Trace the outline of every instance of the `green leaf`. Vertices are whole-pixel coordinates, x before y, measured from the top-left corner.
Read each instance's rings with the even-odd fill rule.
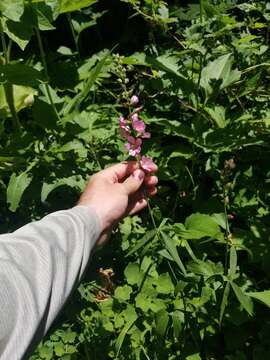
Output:
[[[125,338],[128,332],[134,324],[138,317],[137,316],[135,312],[132,317],[130,314],[130,317],[118,337],[115,344],[115,348],[117,353],[116,356],[117,359]]]
[[[219,81],[219,89],[223,89],[227,87],[233,83],[239,80],[241,76],[241,72],[237,70],[232,70],[233,57],[231,53],[223,55],[211,62],[205,67],[202,69],[200,85],[205,89],[207,94],[211,94],[213,89],[212,88],[212,80]]]
[[[225,310],[228,303],[228,298],[230,291],[230,284],[231,283],[227,282],[225,287],[224,290],[221,305],[220,309],[219,324],[221,325]]]
[[[106,62],[110,56],[111,52],[106,50],[105,54],[102,59],[101,58],[91,71],[85,83],[83,90],[74,97],[69,103],[64,110],[66,114],[72,111],[72,109],[76,106],[78,107],[85,99],[88,95],[93,85],[94,85]]]
[[[90,6],[96,3],[98,1],[96,0],[75,0],[77,1],[71,0],[60,0],[60,13],[63,13],[76,11],[82,9],[82,8]]]
[[[14,212],[16,211],[20,202],[22,196],[27,187],[29,186],[32,180],[32,175],[31,177],[28,173],[24,172],[19,175],[17,175],[14,173],[12,174],[8,185],[7,192],[7,201],[9,204],[9,209]]]
[[[41,201],[44,202],[52,191],[61,186],[68,186],[72,188],[75,188],[81,191],[83,190],[85,186],[85,182],[82,178],[81,176],[77,176],[75,175],[70,177],[57,179],[52,183],[48,184],[49,183],[43,183],[41,193]]]
[[[156,230],[154,229],[149,231],[138,241],[138,242],[133,249],[132,249],[128,252],[126,256],[130,256],[131,255],[137,251],[142,247],[156,235]]]
[[[167,234],[162,231],[161,230],[161,235],[164,242],[164,244],[167,250],[177,264],[179,268],[184,275],[185,276],[187,275],[186,270],[180,258],[175,244],[173,239],[170,238]]]
[[[270,307],[270,290],[264,290],[266,291],[258,292],[251,292],[245,294],[265,304],[266,306]]]
[[[173,292],[174,290],[174,286],[168,273],[165,273],[160,275],[157,281],[157,285],[156,289],[158,293],[163,294],[169,294]]]
[[[188,270],[193,273],[196,274],[204,276],[208,278],[215,275],[223,275],[224,271],[223,265],[220,263],[215,264],[215,263],[209,260],[205,261],[203,261],[198,259],[195,261],[189,262],[187,266]]]
[[[164,336],[165,335],[169,320],[169,316],[167,311],[163,309],[156,314],[155,319],[156,326],[155,330],[158,336],[162,339]]]
[[[251,317],[253,314],[253,303],[249,296],[248,296],[244,293],[240,287],[233,282],[230,282],[230,283],[237,298],[240,303],[243,307],[248,313]]]
[[[21,85],[32,87],[37,87],[42,80],[43,78],[41,72],[29,66],[22,64],[7,64],[5,65],[0,65],[0,82],[8,82],[12,84]]]
[[[173,334],[175,339],[178,340],[180,336],[185,322],[185,318],[183,312],[176,310],[171,314],[173,323]]]
[[[122,286],[117,287],[114,293],[114,297],[121,302],[124,301],[126,301],[130,299],[130,295],[132,292],[132,288],[130,286],[126,285]]]
[[[23,51],[29,42],[33,34],[33,28],[35,25],[35,18],[34,13],[30,7],[26,6],[24,10],[24,12],[19,21],[14,21],[10,19],[3,19],[3,29],[10,39],[12,39]]]
[[[217,127],[220,128],[224,128],[226,125],[225,108],[222,106],[215,106],[214,108],[210,108],[206,107],[204,109],[211,117],[214,121]]]
[[[23,13],[24,9],[24,0],[1,0],[0,3],[0,13],[1,11],[3,15],[10,19],[18,22]]]
[[[221,234],[220,229],[216,222],[210,215],[198,213],[195,213],[186,218],[185,225],[186,229],[189,230],[193,231],[196,236],[197,231],[197,235],[201,237],[208,236],[212,238],[216,238]]]
[[[139,287],[139,285],[142,279],[143,275],[140,270],[139,265],[136,263],[129,263],[126,268],[124,272],[125,275],[128,283],[131,285],[135,285],[136,283]]]

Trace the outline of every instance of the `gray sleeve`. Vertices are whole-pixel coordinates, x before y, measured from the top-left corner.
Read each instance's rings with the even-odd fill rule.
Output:
[[[91,250],[100,234],[100,224],[94,211],[84,206],[77,206],[69,210],[55,212],[45,217],[39,221],[28,224],[13,233],[0,235],[0,360],[11,360],[23,359],[31,346],[41,340],[73,289],[80,279],[85,269],[89,259]]]

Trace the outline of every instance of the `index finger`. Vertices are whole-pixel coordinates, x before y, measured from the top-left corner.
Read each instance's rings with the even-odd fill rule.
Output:
[[[133,173],[135,170],[140,168],[139,162],[135,161],[126,161],[121,163],[120,163],[107,168],[101,171],[102,174],[107,177],[111,177],[115,182],[120,180],[120,181],[124,179]],[[153,168],[153,172],[156,172],[158,168],[155,164],[155,168]]]
[[[137,161],[127,161],[109,167],[101,171],[102,175],[111,178],[115,181],[118,181],[124,179],[134,172],[135,170],[139,168],[139,165]]]

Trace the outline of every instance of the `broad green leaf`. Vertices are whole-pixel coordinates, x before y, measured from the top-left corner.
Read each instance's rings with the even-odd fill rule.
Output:
[[[57,179],[52,183],[49,184],[45,182],[42,186],[41,195],[41,201],[44,202],[52,191],[61,186],[68,186],[72,188],[76,188],[77,190],[82,191],[83,190],[85,186],[85,182],[82,178],[81,176],[72,176],[70,177]]]
[[[221,263],[217,263],[217,264],[209,260],[205,261],[200,260],[198,259],[197,261],[193,261],[188,263],[187,267],[189,271],[199,275],[206,276],[204,277],[208,278],[215,275],[221,275],[224,273],[224,269],[222,264]]]
[[[221,232],[219,227],[214,219],[209,215],[205,214],[195,213],[186,218],[185,222],[185,226],[187,230],[189,230],[197,232],[200,237],[207,236],[211,236],[209,237],[215,238],[219,237],[219,236]]]
[[[267,306],[270,307],[270,290],[265,290],[267,291],[257,292],[251,292],[245,294],[263,303]]]
[[[239,80],[241,76],[241,72],[237,70],[232,70],[233,57],[231,53],[223,55],[211,62],[205,67],[203,69],[201,74],[201,78],[200,85],[205,89],[207,94],[211,94],[213,89],[212,90],[212,85],[211,81],[214,80],[221,82],[219,84],[220,89],[226,88],[233,83]]]
[[[126,285],[122,286],[117,287],[114,293],[114,297],[121,302],[122,301],[126,301],[130,299],[130,295],[132,292],[132,288],[130,286]]]
[[[8,35],[8,37],[14,41],[23,51],[29,42],[33,34],[33,28],[35,25],[35,17],[33,11],[28,7],[30,6],[26,6],[24,10],[24,12],[19,21],[15,21],[8,19],[3,19],[2,23],[4,32]]]
[[[141,282],[143,275],[140,270],[139,265],[136,263],[129,263],[126,268],[124,272],[125,275],[128,283],[131,285],[137,284],[139,287],[139,285]]]
[[[98,1],[96,0],[60,0],[60,13],[63,13],[75,11],[82,9],[82,8],[90,6],[96,3]]]
[[[199,353],[195,353],[191,355],[189,355],[184,359],[187,360],[200,360],[202,359]]]
[[[9,209],[14,212],[16,211],[19,205],[22,196],[27,187],[29,186],[32,180],[32,176],[25,172],[18,175],[17,176],[14,172],[11,176],[7,189],[7,201],[9,204]]]
[[[156,285],[157,285],[156,289],[158,293],[163,294],[169,294],[173,292],[174,290],[174,286],[168,273],[164,273],[159,276]]]
[[[165,247],[174,260],[177,264],[182,273],[186,276],[187,275],[186,270],[180,258],[175,244],[173,239],[170,238],[167,234],[162,231],[161,230],[161,234]]]
[[[163,338],[166,332],[169,320],[169,316],[167,311],[163,309],[156,314],[155,319],[156,326],[155,330],[158,336],[160,336],[160,338]]]
[[[146,58],[147,62],[153,65],[153,67],[157,68],[164,71],[168,74],[169,77],[173,77],[177,82],[178,86],[185,91],[191,92],[194,86],[193,82],[192,81],[188,79],[179,72],[179,64],[178,66],[179,59],[176,57],[171,55],[165,54],[167,55],[163,55],[156,58],[148,57]]]
[[[25,108],[29,107],[30,106],[34,103],[34,96],[37,95],[37,91],[34,89],[29,87],[21,86],[14,85],[12,88],[13,88],[13,94],[15,110],[18,112]],[[10,110],[6,100],[5,92],[4,90],[4,86],[0,85],[0,110],[4,112],[8,117],[10,114]]]
[[[0,12],[5,16],[10,19],[18,22],[23,13],[24,9],[24,0],[1,0],[0,3]]]
[[[215,106],[214,108],[210,108],[206,107],[204,109],[211,117],[214,121],[217,127],[222,128],[224,128],[226,125],[225,108],[222,106]]]
[[[248,313],[251,317],[253,314],[253,303],[249,296],[248,296],[244,293],[240,287],[233,282],[230,282],[230,283],[235,294],[238,300],[243,307]]]
[[[41,72],[40,72],[32,67],[22,64],[7,64],[5,65],[0,65],[0,81],[3,82],[8,82],[12,84],[33,87],[38,87],[39,83],[41,82],[43,78]]]

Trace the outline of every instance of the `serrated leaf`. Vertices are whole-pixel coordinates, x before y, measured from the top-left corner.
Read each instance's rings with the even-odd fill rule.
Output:
[[[7,201],[9,204],[9,209],[14,212],[16,211],[19,205],[22,196],[27,187],[29,186],[32,180],[32,176],[31,176],[27,173],[24,172],[17,176],[14,172],[11,176],[7,189]]]

